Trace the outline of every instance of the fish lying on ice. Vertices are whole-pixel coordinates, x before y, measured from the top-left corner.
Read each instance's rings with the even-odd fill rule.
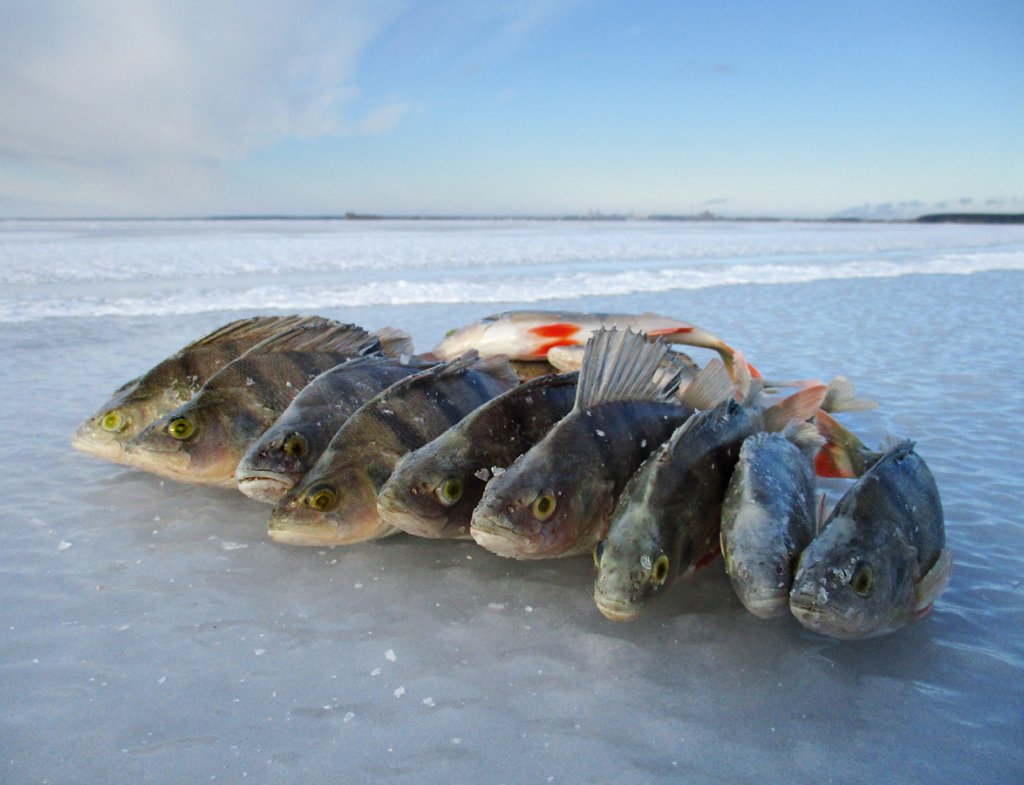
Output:
[[[525,382],[484,404],[432,441],[402,457],[378,495],[378,510],[384,520],[399,529],[418,536],[440,538],[468,536],[472,514],[492,473],[500,472],[539,440],[572,409],[576,393],[578,373],[544,376]]]
[[[738,461],[728,485],[721,513],[721,548],[727,573],[740,601],[748,611],[761,618],[770,618],[788,613],[794,565],[815,534],[817,512],[813,458],[825,439],[807,422],[779,433],[760,432],[743,441]]]
[[[691,413],[698,404],[683,405],[674,398],[676,377],[658,384],[652,381],[668,348],[662,343],[650,343],[642,333],[601,329],[588,343],[572,411],[504,472],[490,480],[471,520],[471,534],[478,544],[499,555],[517,558],[547,558],[589,551],[604,535],[614,502],[625,483],[651,451],[661,444]],[[708,402],[728,395],[731,384],[722,364],[715,360],[701,373],[707,376],[689,385],[694,401],[703,394]]]
[[[725,492],[745,439],[757,432],[780,430],[790,422],[809,420],[825,396],[827,387],[821,385],[795,393],[767,410],[728,399],[711,409],[695,413],[643,463],[624,489],[613,511],[606,539],[595,548],[596,577],[594,595],[597,608],[609,619],[621,621],[635,619],[646,605],[669,588],[679,576],[685,576],[714,559],[718,552],[721,512]]]
[[[790,609],[799,622],[812,631],[840,639],[855,639],[887,634],[925,615],[948,583],[953,559],[945,544],[944,517],[938,490],[925,462],[915,453],[913,442],[903,441],[892,447],[851,486],[826,520],[823,529],[801,554],[790,594]]]
[[[305,385],[319,374],[353,356],[379,353],[381,341],[355,325],[332,323],[311,328],[300,327],[275,336],[258,345],[214,374],[191,400],[151,424],[125,446],[125,459],[130,465],[177,481],[237,487],[234,477],[238,463],[253,441],[272,424]]]
[[[339,428],[359,407],[397,381],[433,366],[437,362],[379,356],[353,358],[322,373],[301,390],[277,420],[254,442],[239,462],[235,475],[240,491],[259,501],[275,503],[303,477],[315,463]]]
[[[482,404],[519,383],[505,357],[480,359],[473,351],[457,359],[400,380],[359,408],[339,429],[315,465],[275,506],[268,527],[269,536],[277,542],[295,545],[323,546],[348,544],[395,534],[396,529],[380,518],[377,507],[377,493],[404,454],[432,440]]]
[[[562,346],[584,346],[595,331],[604,328],[628,329],[646,334],[650,340],[661,339],[670,343],[681,343],[710,349],[720,354],[728,369],[732,365],[734,350],[718,337],[699,327],[677,320],[651,313],[636,314],[588,313],[545,311],[510,311],[486,317],[477,322],[452,331],[432,351],[443,359],[449,359],[473,348],[483,356],[503,354],[514,360],[544,360],[552,348]]]
[[[331,323],[322,317],[268,316],[242,319],[231,322],[192,342],[145,373],[120,387],[98,411],[77,428],[72,438],[72,446],[78,450],[102,459],[123,463],[123,445],[142,431],[145,426],[191,399],[213,374],[248,350],[270,337],[298,326]]]

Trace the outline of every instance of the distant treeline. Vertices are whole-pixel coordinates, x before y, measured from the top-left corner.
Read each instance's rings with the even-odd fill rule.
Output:
[[[1024,224],[1024,214],[984,213],[941,213],[921,216],[915,220],[920,223],[966,223],[989,224]]]

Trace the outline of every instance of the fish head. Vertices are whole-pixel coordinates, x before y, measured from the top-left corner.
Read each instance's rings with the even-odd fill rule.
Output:
[[[735,592],[746,609],[759,618],[771,618],[789,613],[789,596],[796,559],[801,551],[790,536],[770,541],[749,535],[777,529],[780,523],[761,505],[745,505],[730,521],[730,547],[726,547],[725,529],[723,524],[722,549],[726,571]]]
[[[309,471],[318,456],[310,444],[316,440],[301,427],[278,428],[275,424],[251,445],[243,456],[236,469],[235,478],[241,491],[247,495],[258,500],[275,503]]]
[[[71,443],[73,448],[95,457],[120,463],[127,463],[123,453],[125,444],[137,436],[150,423],[166,412],[180,406],[186,398],[178,396],[174,390],[166,389],[159,395],[150,395],[137,388],[134,382],[130,382],[117,391],[113,397],[90,417],[80,424],[73,434]]]
[[[608,536],[594,548],[594,560],[597,573],[594,589],[595,603],[602,614],[613,621],[626,621],[635,619],[647,604],[667,588],[678,573],[677,559],[669,544],[663,539],[647,504],[620,502],[614,513]]]
[[[918,574],[916,550],[897,529],[891,537],[875,541],[864,536],[847,516],[833,519],[800,556],[790,594],[790,609],[801,624],[814,632],[842,639],[867,638],[891,632],[915,618],[916,591],[915,584]]]
[[[362,464],[332,464],[327,471],[319,461],[301,482],[283,496],[276,504],[268,527],[268,534],[274,541],[294,545],[324,546],[343,545],[377,538],[393,532],[393,527],[381,520],[376,504],[376,482]]]
[[[587,470],[585,463],[551,450],[539,451],[535,448],[520,458],[510,467],[490,480],[472,516],[470,534],[479,545],[499,555],[524,559],[571,555],[589,550],[603,537],[606,523],[613,502],[612,483]]]
[[[447,538],[468,536],[472,514],[483,493],[489,470],[473,472],[470,465],[465,462],[465,450],[434,450],[431,443],[402,457],[396,465],[394,471],[381,488],[377,497],[378,511],[384,519],[397,528],[417,536],[432,538]]]
[[[235,469],[248,443],[267,427],[270,414],[253,407],[239,404],[230,394],[200,395],[150,424],[124,446],[126,463],[158,475],[185,482],[234,486]]]

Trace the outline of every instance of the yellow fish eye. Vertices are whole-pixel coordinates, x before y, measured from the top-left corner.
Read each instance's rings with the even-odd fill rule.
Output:
[[[593,551],[593,558],[595,567],[599,568],[605,545],[605,541],[601,540],[595,547]]]
[[[556,506],[556,500],[554,495],[549,492],[545,492],[537,496],[530,507],[535,520],[544,521],[551,517],[555,510]]]
[[[667,555],[663,554],[658,557],[653,566],[651,575],[654,586],[659,586],[663,584],[667,578],[670,561]]]
[[[122,431],[127,426],[127,421],[122,412],[118,410],[111,410],[104,415],[100,420],[100,427],[105,431],[112,433],[116,433]]]
[[[283,441],[282,448],[285,453],[295,458],[299,458],[305,455],[308,451],[308,442],[300,433],[292,433]]]
[[[850,585],[857,594],[863,597],[867,596],[872,592],[874,582],[873,573],[869,565],[861,563],[857,568],[854,574],[850,580]]]
[[[463,485],[460,479],[456,478],[449,478],[437,488],[436,495],[439,501],[446,506],[452,506],[458,502],[462,495],[463,491]]]
[[[173,438],[179,440],[185,440],[189,438],[193,435],[195,429],[193,423],[186,417],[180,416],[172,419],[168,424],[166,428],[168,434]]]
[[[314,488],[306,497],[306,502],[309,507],[319,512],[327,512],[333,509],[338,503],[338,494],[329,486],[325,485],[321,485]]]

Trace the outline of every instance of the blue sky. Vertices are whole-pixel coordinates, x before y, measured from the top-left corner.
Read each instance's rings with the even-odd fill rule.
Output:
[[[748,215],[906,217],[937,210],[1024,211],[1024,4],[1018,0],[833,2],[613,2],[609,0],[296,2],[0,1],[0,217],[344,213],[508,215],[604,212]]]

